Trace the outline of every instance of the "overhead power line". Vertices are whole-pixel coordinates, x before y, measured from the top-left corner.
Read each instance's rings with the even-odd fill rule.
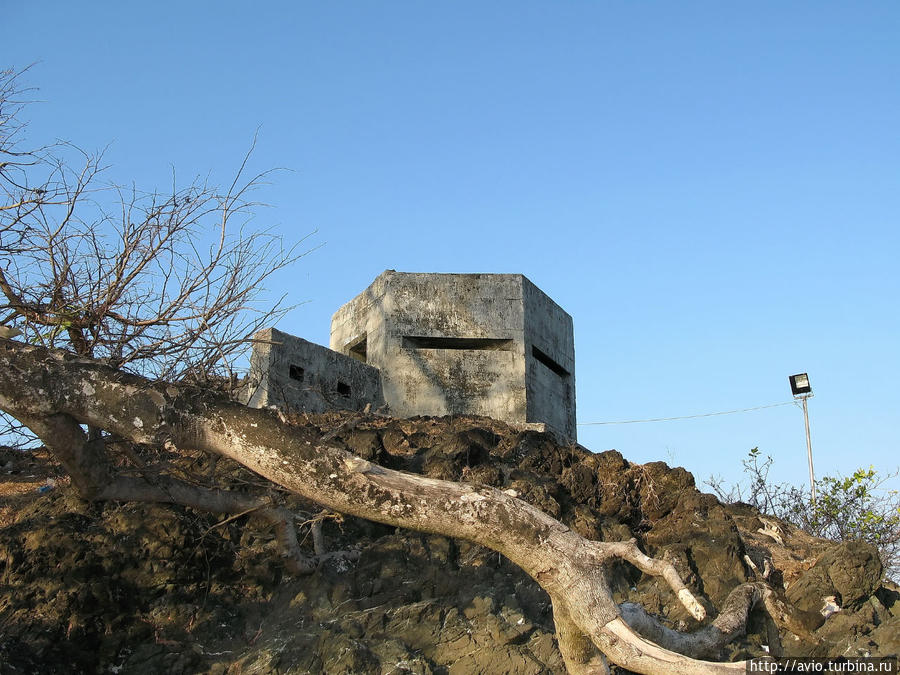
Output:
[[[683,416],[627,420],[592,422],[577,423],[580,426],[629,424],[680,420],[742,413],[794,404],[793,400],[779,403],[734,410],[691,415]]]

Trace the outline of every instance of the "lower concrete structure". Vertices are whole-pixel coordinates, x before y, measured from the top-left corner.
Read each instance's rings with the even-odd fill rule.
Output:
[[[249,376],[245,389],[244,402],[251,407],[275,406],[286,410],[318,413],[338,409],[361,411],[370,403],[374,409],[384,405],[380,372],[375,368],[321,346],[269,327],[255,335]]]

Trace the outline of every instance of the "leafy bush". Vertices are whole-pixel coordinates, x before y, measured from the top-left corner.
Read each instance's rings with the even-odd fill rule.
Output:
[[[749,504],[764,513],[778,517],[816,536],[839,542],[864,539],[878,548],[888,575],[895,579],[900,578],[900,492],[884,488],[887,481],[897,476],[898,471],[882,476],[872,467],[858,469],[849,476],[826,476],[816,482],[816,499],[814,503],[809,489],[785,483],[772,483],[768,477],[773,461],[771,456],[763,456],[758,448],[752,448],[742,463],[748,483],[726,486],[721,478],[711,477],[704,483],[713,489],[721,501],[729,503],[741,502]]]

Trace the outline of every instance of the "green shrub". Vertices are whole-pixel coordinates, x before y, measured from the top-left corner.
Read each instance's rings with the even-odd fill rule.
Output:
[[[721,478],[711,477],[704,483],[713,489],[721,501],[728,503],[743,502],[751,505],[761,512],[778,517],[816,536],[839,542],[863,540],[878,547],[886,572],[894,579],[900,578],[900,492],[884,488],[887,482],[898,475],[898,471],[882,476],[872,467],[858,469],[849,476],[826,476],[816,482],[816,499],[814,503],[809,489],[785,483],[773,483],[767,478],[773,462],[771,455],[763,457],[758,448],[752,448],[742,463],[747,482],[727,487]]]

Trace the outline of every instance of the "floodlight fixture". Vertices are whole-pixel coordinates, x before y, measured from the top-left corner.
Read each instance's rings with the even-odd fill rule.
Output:
[[[795,397],[812,395],[812,391],[807,373],[800,373],[789,376],[789,380],[792,392]]]
[[[806,437],[810,484],[811,490],[811,498],[814,505],[816,501],[816,495],[813,460],[812,454],[807,399],[813,395],[809,380],[808,373],[801,373],[789,376],[789,380],[793,396],[802,401]]]

